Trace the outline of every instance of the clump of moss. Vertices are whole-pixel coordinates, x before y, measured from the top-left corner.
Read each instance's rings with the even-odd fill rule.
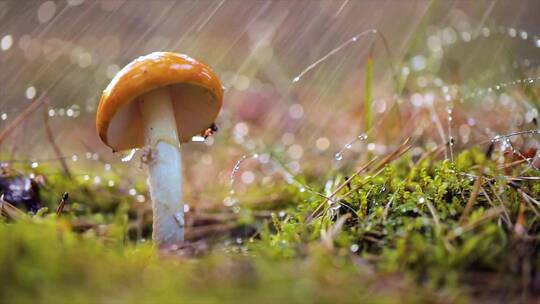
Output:
[[[310,188],[324,195],[295,191],[286,185],[276,186],[275,192],[288,193],[279,202],[279,212],[268,205],[267,216],[261,216],[262,208],[244,205],[237,215],[224,210],[219,217],[233,228],[221,230],[219,238],[198,236],[208,249],[202,257],[186,256],[190,246],[159,251],[143,240],[150,231],[139,234],[130,233],[138,220],[130,196],[117,187],[98,187],[60,177],[50,178],[41,192],[44,203],[52,210],[65,190],[81,208],[72,207],[59,217],[44,211],[32,217],[0,223],[0,302],[28,301],[38,298],[46,302],[84,302],[109,301],[118,302],[172,300],[216,302],[330,302],[365,301],[374,302],[465,301],[467,296],[485,299],[538,295],[540,282],[536,269],[540,269],[540,209],[535,199],[540,193],[540,187],[536,184],[537,171],[522,164],[511,165],[489,159],[477,149],[460,153],[454,161],[436,161],[430,156],[414,159],[408,154],[366,170],[350,179],[338,175],[327,181],[310,178]],[[333,196],[323,191],[328,183],[332,186]],[[211,221],[207,218],[191,221],[196,225]],[[90,223],[83,229],[79,228],[83,220]]]
[[[540,278],[535,269],[540,268],[540,228],[539,205],[534,198],[540,194],[536,179],[538,172],[531,168],[517,178],[518,172],[524,171],[524,166],[503,169],[500,163],[488,160],[484,163],[485,155],[476,149],[460,153],[455,162],[445,161],[434,162],[428,159],[416,164],[406,156],[378,172],[355,177],[330,200],[301,193],[297,198],[298,204],[290,208],[284,219],[274,218],[273,224],[261,232],[261,239],[254,245],[274,258],[284,258],[304,255],[307,243],[320,242],[333,254],[342,255],[353,254],[370,263],[380,272],[388,273],[403,272],[419,283],[435,286],[458,286],[464,282],[473,282],[479,277],[490,282],[491,287],[473,286],[481,291],[484,287],[488,293],[494,289],[501,295],[514,293],[518,290],[527,293],[539,293]],[[479,187],[475,189],[475,180],[480,178]]]

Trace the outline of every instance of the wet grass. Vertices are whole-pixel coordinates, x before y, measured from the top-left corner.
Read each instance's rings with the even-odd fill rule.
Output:
[[[4,216],[0,225],[0,302],[12,303],[33,301],[65,303],[185,301],[192,302],[335,302],[456,302],[502,300],[529,300],[538,296],[540,257],[540,207],[535,199],[540,193],[536,170],[513,160],[474,149],[459,153],[453,162],[439,159],[436,150],[413,156],[404,144],[396,152],[359,170],[360,174],[348,178],[339,174],[326,181],[307,175],[302,178],[323,197],[284,183],[276,185],[272,192],[281,193],[279,200],[239,204],[236,209],[220,208],[188,213],[190,244],[158,249],[147,241],[150,231],[149,203],[139,203],[120,186],[111,187],[70,180],[45,166],[39,168],[48,181],[40,188],[42,201],[48,208],[32,216]],[[64,191],[71,194],[63,214],[56,216],[55,212]],[[137,191],[144,193],[144,185]]]

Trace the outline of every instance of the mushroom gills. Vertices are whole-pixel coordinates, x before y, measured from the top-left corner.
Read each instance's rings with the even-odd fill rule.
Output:
[[[144,135],[145,147],[150,150],[150,160],[148,164],[148,181],[153,207],[153,238],[157,243],[166,244],[178,244],[184,241],[184,218],[182,198],[182,168],[180,143],[177,131],[177,122],[175,116],[168,86],[147,93],[141,96],[138,102],[144,129]]]
[[[170,99],[173,104],[175,118],[177,122],[177,134],[182,143],[191,141],[191,137],[199,134],[208,128],[215,119],[220,109],[220,105],[210,91],[205,88],[199,86],[188,84],[174,84],[162,89],[168,89],[170,95]],[[107,134],[108,139],[111,146],[115,151],[123,151],[144,146],[142,119],[137,100],[132,100],[135,102],[130,102],[121,107],[111,121]],[[140,95],[137,99],[141,99]]]

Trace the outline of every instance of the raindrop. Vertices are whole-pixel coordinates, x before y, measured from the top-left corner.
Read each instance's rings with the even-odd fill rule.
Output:
[[[4,51],[6,51],[10,49],[13,44],[13,39],[11,35],[7,35],[3,37],[2,38],[0,41],[0,48]]]
[[[290,106],[288,112],[290,117],[294,119],[300,119],[302,118],[304,114],[304,110],[301,104],[294,104]]]
[[[466,42],[470,42],[471,40],[471,34],[468,32],[463,32],[461,35],[463,41]]]
[[[92,61],[93,59],[91,54],[86,52],[81,52],[83,53],[80,53],[77,59],[78,64],[81,68],[85,68],[90,66],[92,63]]]
[[[282,135],[281,140],[284,145],[291,145],[294,141],[295,137],[294,134],[287,132]]]
[[[250,171],[246,171],[242,173],[241,178],[241,179],[244,184],[252,184],[255,179],[255,175]]]
[[[408,76],[410,73],[410,68],[407,66],[403,66],[401,70],[401,75],[404,77]]]
[[[355,139],[344,145],[344,146],[339,152],[335,154],[335,158],[338,162],[339,161],[343,159],[343,154],[345,150],[349,150],[351,149],[353,144],[359,141],[364,141],[367,139],[367,135],[366,134],[362,134],[358,136]]]
[[[121,161],[124,162],[128,162],[132,160],[137,150],[138,149],[133,149],[129,151],[126,155],[122,156]]]
[[[106,74],[109,79],[113,79],[116,74],[117,74],[120,69],[120,67],[119,66],[115,64],[110,64],[112,65],[108,65],[106,69]]]
[[[338,203],[332,201],[328,201],[329,207],[330,205],[330,210],[335,211],[339,210],[341,207],[342,206]]]
[[[54,1],[46,1],[41,4],[38,9],[38,19],[40,23],[45,23],[49,21],[54,17],[56,10],[56,5]]]
[[[288,155],[292,158],[295,159],[299,159],[302,157],[304,149],[298,144],[293,144],[295,145],[291,145],[287,151]]]
[[[325,137],[321,137],[317,139],[315,144],[318,150],[323,151],[327,150],[329,148],[330,144],[329,139]]]
[[[491,142],[496,143],[494,142],[499,142],[501,140],[501,136],[499,135],[497,135],[491,139]]]
[[[423,56],[419,55],[417,55],[411,59],[411,68],[412,66],[413,70],[418,71],[422,70],[426,68],[426,60]]]
[[[27,99],[33,99],[36,95],[36,90],[34,86],[31,86],[27,88],[25,92],[25,95]]]
[[[205,140],[206,139],[202,136],[198,135],[194,136],[193,136],[191,140],[193,141],[191,142],[204,142]]]
[[[77,6],[83,3],[85,1],[83,0],[67,0],[68,7],[69,6]]]
[[[233,168],[230,175],[230,184],[232,185],[234,184],[235,176],[239,170],[240,168],[241,163],[247,159],[247,155],[243,155],[236,163]]]
[[[183,213],[179,212],[174,214],[174,217],[180,227],[184,227],[185,224],[184,219]]]
[[[237,201],[233,198],[228,196],[229,197],[226,197],[223,201],[224,206],[229,207],[233,206],[236,202]]]

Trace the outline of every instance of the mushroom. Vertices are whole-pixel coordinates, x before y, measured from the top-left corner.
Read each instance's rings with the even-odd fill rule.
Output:
[[[148,180],[153,212],[153,240],[159,244],[178,244],[184,241],[184,212],[182,198],[182,167],[180,143],[189,142],[193,136],[202,134],[212,126],[222,106],[223,89],[218,78],[210,67],[186,55],[168,52],[155,52],[136,59],[120,70],[103,92],[96,114],[96,126],[100,139],[115,152],[144,147],[147,152]]]

